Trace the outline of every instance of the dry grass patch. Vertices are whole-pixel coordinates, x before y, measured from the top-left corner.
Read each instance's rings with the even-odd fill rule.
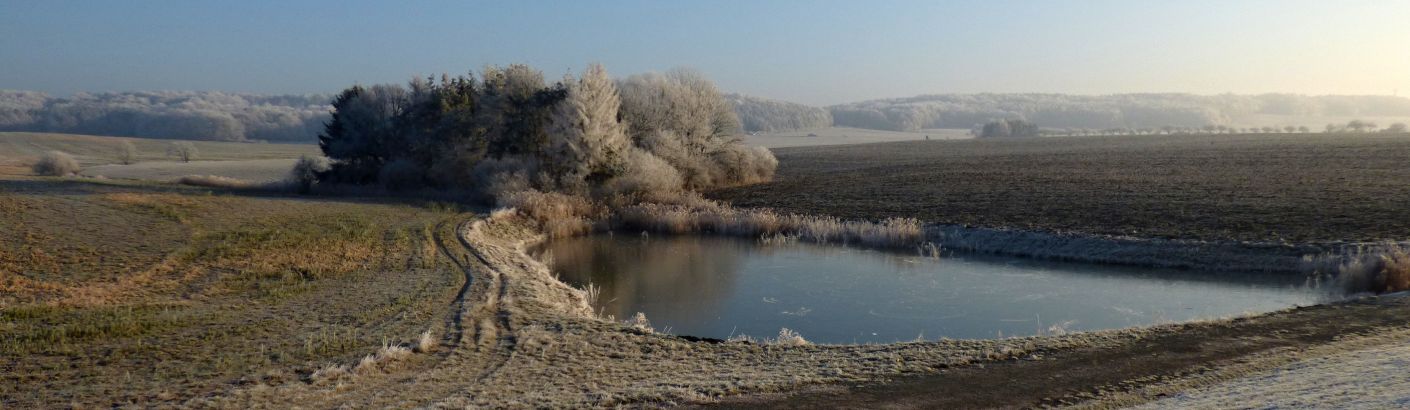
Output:
[[[1410,246],[1394,243],[1385,243],[1375,246],[1359,248],[1343,255],[1325,255],[1321,257],[1306,259],[1309,275],[1330,278],[1349,292],[1389,293],[1410,290]]]
[[[121,204],[148,209],[177,222],[186,223],[191,212],[198,210],[201,202],[188,196],[175,194],[163,194],[120,192],[102,195],[104,199]]]
[[[234,386],[298,382],[294,374],[314,374],[325,363],[354,363],[369,351],[383,358],[376,369],[390,369],[413,365],[400,351],[431,350],[437,339],[383,350],[384,341],[414,335],[440,325],[465,276],[442,256],[434,241],[455,227],[440,223],[459,214],[448,207],[173,193],[149,186],[113,186],[54,181],[25,186],[24,195],[0,197],[23,212],[0,215],[0,229],[31,233],[34,239],[0,236],[0,267],[22,267],[21,273],[0,272],[0,362],[8,365],[0,375],[0,403],[21,408],[110,406],[154,407],[217,394]],[[58,269],[33,270],[44,265],[34,257],[58,263]]]

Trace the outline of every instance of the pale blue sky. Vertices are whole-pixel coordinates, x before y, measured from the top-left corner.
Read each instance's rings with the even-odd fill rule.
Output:
[[[945,92],[1061,92],[1091,94],[1133,92],[1372,94],[1410,93],[1410,0],[1030,1],[495,1],[36,1],[0,0],[0,88],[37,90],[63,95],[77,91],[170,90],[219,90],[270,93],[332,92],[352,83],[403,82],[413,74],[461,73],[487,64],[528,63],[543,69],[551,79],[600,61],[616,76],[686,65],[701,70],[727,90],[816,104]]]

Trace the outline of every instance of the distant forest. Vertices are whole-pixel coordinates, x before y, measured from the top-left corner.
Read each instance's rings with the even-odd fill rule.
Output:
[[[749,96],[740,94],[725,94],[725,98],[733,107],[745,132],[774,132],[813,128],[823,128],[832,126],[834,121],[832,115],[827,109],[790,102]]]
[[[38,92],[0,90],[0,131],[27,131],[174,139],[233,141],[311,142],[329,118],[332,95],[258,95],[216,92],[165,92],[79,93],[67,98],[57,98]]]
[[[1028,121],[1045,129],[1154,129],[1163,127],[1190,128],[1237,125],[1250,115],[1286,116],[1290,119],[1316,117],[1410,117],[1410,98],[1383,96],[1309,96],[1286,94],[1239,95],[1144,94],[1088,95],[1048,94],[944,94],[874,100],[823,107],[728,93],[724,96],[739,118],[743,132],[774,132],[835,126],[897,131],[913,131],[930,128],[975,128],[1000,119]],[[63,99],[36,92],[0,90],[0,131],[27,131],[202,140],[239,141],[312,142],[329,117],[333,95],[258,95],[220,92],[152,92],[80,93]]]
[[[1332,116],[1410,116],[1410,99],[1387,96],[1309,96],[1285,94],[1243,95],[1139,94],[1124,94],[1095,96],[1056,94],[942,94],[866,101],[829,107],[836,126],[899,131],[914,131],[927,128],[969,128],[998,119],[1020,119],[1048,128],[1078,128],[1097,129],[1122,128],[1193,127],[1234,124],[1246,116],[1259,114],[1297,117]]]

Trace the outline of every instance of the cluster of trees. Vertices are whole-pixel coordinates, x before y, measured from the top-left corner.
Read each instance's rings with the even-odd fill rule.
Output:
[[[973,134],[977,137],[982,138],[1005,137],[1033,137],[1040,136],[1040,130],[1038,125],[1019,119],[1004,119],[989,122],[978,128]]]
[[[1076,128],[1042,129],[1040,134],[1047,135],[1078,136],[1103,135],[1187,135],[1202,134],[1206,135],[1219,134],[1277,134],[1312,133],[1312,129],[1306,126],[1295,126],[1291,125],[1277,126],[1241,127],[1218,125],[1206,125],[1198,127],[1183,127],[1167,126],[1148,128],[1112,128],[1098,129]],[[1383,128],[1379,127],[1375,122],[1363,120],[1352,120],[1344,124],[1327,124],[1323,130],[1327,133],[1410,133],[1410,126],[1404,123],[1393,123]],[[976,127],[974,134],[981,135],[980,129]]]
[[[902,131],[914,131],[926,128],[971,128],[995,118],[1016,118],[1056,128],[1093,129],[1154,129],[1159,127],[1196,128],[1212,125],[1226,125],[1251,115],[1270,115],[1299,117],[1330,116],[1410,116],[1410,99],[1385,96],[1308,96],[1285,94],[1246,95],[1128,94],[1093,96],[1054,94],[944,94],[866,101],[829,107],[836,125],[861,128]]]
[[[1098,129],[1076,128],[1048,129],[1044,130],[1044,134],[1068,136],[1112,135],[1196,135],[1219,134],[1246,134],[1269,133],[1310,133],[1311,129],[1306,126],[1292,126],[1234,127],[1222,125],[1207,125],[1198,127],[1180,127],[1170,126],[1139,128],[1112,128]]]
[[[481,73],[451,78],[413,80],[407,85],[353,86],[335,97],[332,116],[318,142],[332,164],[318,173],[320,182],[381,185],[391,190],[429,188],[480,193],[495,199],[514,192],[537,191],[583,196],[639,196],[761,181],[771,178],[777,162],[767,149],[744,146],[738,139],[740,124],[733,109],[708,79],[693,71],[679,69],[664,73],[638,74],[615,82],[599,64],[588,67],[579,77],[548,83],[540,71],[525,65],[485,68]]]
[[[1375,122],[1363,120],[1352,120],[1344,124],[1327,124],[1324,130],[1328,133],[1362,133],[1371,132],[1394,133],[1403,133],[1410,132],[1410,130],[1405,123],[1393,123],[1384,128],[1380,128]]]
[[[101,135],[201,140],[236,141],[256,140],[286,142],[307,142],[312,140],[328,118],[330,96],[323,95],[301,95],[267,96],[218,92],[161,92],[79,93],[67,98],[56,98],[37,92],[0,90],[0,131],[56,132]]]
[[[726,94],[725,97],[732,105],[741,122],[744,132],[773,132],[833,126],[832,114],[826,109],[791,102],[754,97],[740,94]]]

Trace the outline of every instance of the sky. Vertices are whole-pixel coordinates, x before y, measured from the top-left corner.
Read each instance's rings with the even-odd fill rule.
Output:
[[[930,93],[1033,92],[1100,94],[1135,92],[1357,94],[1410,95],[1410,0],[1276,0],[896,1],[864,0],[842,1],[377,1],[132,1],[0,0],[0,89],[36,90],[62,96],[81,91],[216,90],[274,94],[330,93],[352,84],[403,82],[415,75],[461,74],[491,64],[528,63],[552,79],[601,62],[615,77],[682,66],[705,72],[724,90],[819,105]]]

